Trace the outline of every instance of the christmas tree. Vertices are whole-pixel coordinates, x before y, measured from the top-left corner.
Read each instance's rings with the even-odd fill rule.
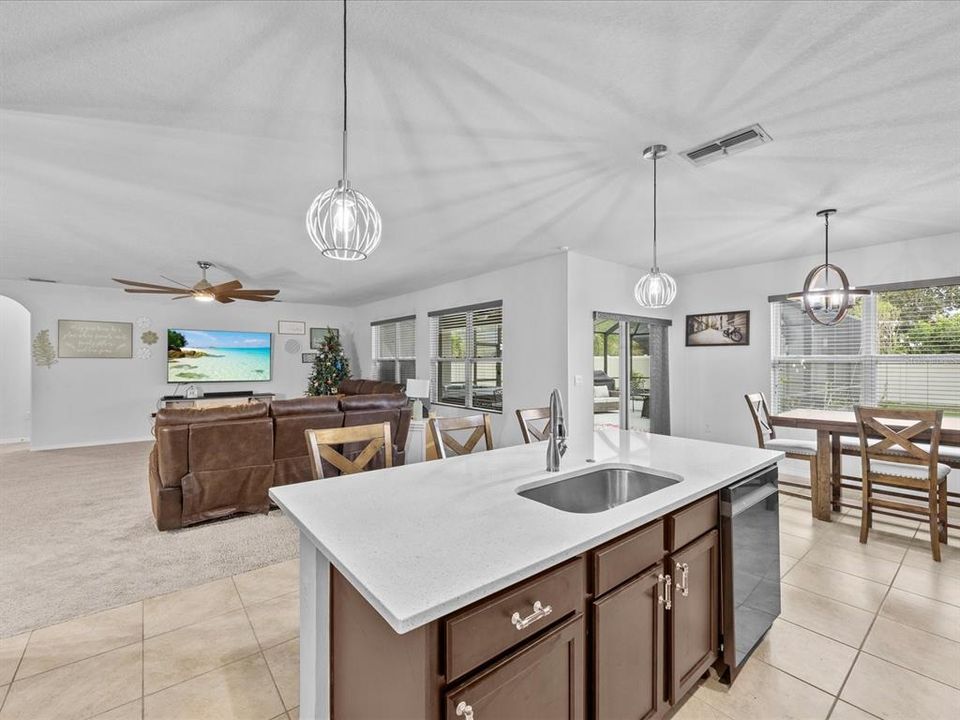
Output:
[[[336,394],[341,381],[350,377],[349,360],[344,354],[339,337],[328,327],[327,331],[317,351],[317,356],[314,362],[312,372],[308,382],[307,395],[314,396]]]

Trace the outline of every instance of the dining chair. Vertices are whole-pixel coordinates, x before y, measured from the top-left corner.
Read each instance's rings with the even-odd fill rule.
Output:
[[[428,422],[430,430],[439,459],[445,459],[451,455],[466,455],[472,453],[482,437],[485,444],[484,450],[493,450],[492,434],[489,415],[484,414],[462,417],[444,417],[430,418]],[[469,436],[462,442],[456,439],[451,433],[471,431]]]
[[[818,481],[817,445],[815,440],[789,439],[777,438],[775,430],[770,420],[769,408],[763,393],[751,393],[744,396],[753,419],[759,448],[783,451],[787,458],[808,461],[810,468],[811,498]],[[832,509],[839,509],[841,497],[841,486],[839,480],[831,481]]]
[[[306,429],[305,433],[314,477],[321,479],[328,473],[333,476],[330,466],[338,470],[340,474],[352,474],[375,468],[367,467],[371,462],[379,458],[384,468],[392,467],[392,451],[391,426],[389,422],[324,429]],[[349,451],[350,446],[358,449],[356,452]]]
[[[940,543],[947,543],[947,489],[946,482],[950,467],[939,462],[939,446],[943,411],[938,409],[898,409],[855,406],[861,449],[862,504],[860,543],[867,543],[874,507],[890,509],[924,516],[928,520],[933,560],[941,561]],[[878,485],[916,491],[916,499],[925,502],[906,502],[875,496],[873,488]],[[929,445],[915,443],[911,438],[928,433],[930,437]],[[888,423],[892,420],[913,422],[905,428],[902,422],[893,427]]]
[[[516,414],[521,430],[523,439],[525,444],[530,444],[534,442],[546,440],[549,433],[549,420],[550,414],[549,407],[536,408],[517,409]]]

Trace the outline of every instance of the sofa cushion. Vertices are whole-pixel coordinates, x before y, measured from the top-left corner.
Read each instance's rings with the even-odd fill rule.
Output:
[[[222,406],[207,408],[162,408],[156,413],[156,426],[171,425],[181,425],[199,423],[221,422],[246,419],[265,418],[268,414],[268,408],[266,404],[259,402],[248,402],[240,405]]]
[[[339,385],[338,390],[341,394],[348,395],[352,395],[359,394],[362,381],[361,379],[348,378],[342,381]]]
[[[347,412],[393,409],[405,407],[408,403],[406,395],[389,393],[387,394],[371,394],[347,396],[340,398],[340,409]]]
[[[270,407],[270,414],[274,417],[307,414],[317,414],[327,412],[339,412],[338,398],[334,396],[312,396],[289,399],[273,401]]]

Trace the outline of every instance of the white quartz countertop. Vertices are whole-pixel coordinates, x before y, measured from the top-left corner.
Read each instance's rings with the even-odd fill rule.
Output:
[[[408,632],[635,528],[781,459],[781,452],[643,433],[599,429],[595,434],[594,464],[568,451],[557,474],[544,471],[546,443],[516,446],[460,457],[272,488],[269,494],[300,529],[398,633]],[[549,482],[607,463],[626,464],[683,478],[681,482],[606,511],[590,514],[567,513],[518,495],[516,489]]]

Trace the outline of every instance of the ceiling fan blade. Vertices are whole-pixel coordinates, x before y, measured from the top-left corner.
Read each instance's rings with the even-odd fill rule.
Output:
[[[160,275],[164,279],[177,285],[183,288],[189,289],[193,290],[192,286],[187,285],[166,276]]]
[[[233,291],[229,294],[248,294],[269,295],[273,296],[278,294],[280,290],[274,289],[254,289],[244,288],[237,291]]]
[[[123,290],[128,293],[158,294],[171,294],[182,293],[183,289],[171,288],[162,290],[156,289],[148,289],[126,288]]]
[[[181,299],[192,298],[193,296],[192,294],[188,294],[186,295],[182,295],[175,297],[171,298],[174,300]]]
[[[231,294],[226,296],[218,296],[217,300],[225,301],[220,298],[227,298],[229,299],[226,301],[241,300],[263,302],[269,302],[274,300],[274,298],[270,296],[252,295],[243,295]]]
[[[164,286],[156,284],[147,283],[116,278],[111,278],[116,282],[136,287],[147,288],[159,290],[178,290],[177,288],[173,288],[169,286]]]
[[[216,294],[238,290],[242,289],[242,283],[236,279],[228,282],[213,286],[208,291]]]
[[[225,304],[234,302],[234,299],[228,295],[219,294],[215,296],[216,301]]]

